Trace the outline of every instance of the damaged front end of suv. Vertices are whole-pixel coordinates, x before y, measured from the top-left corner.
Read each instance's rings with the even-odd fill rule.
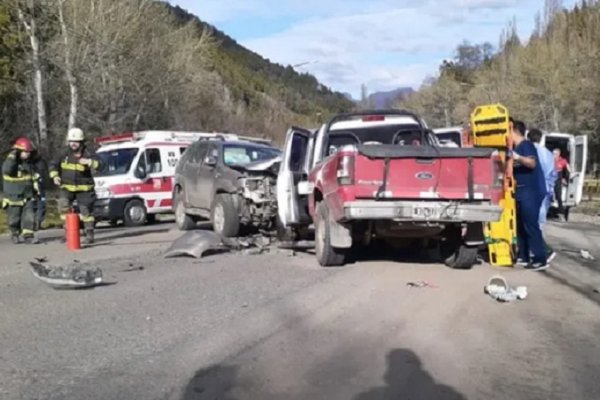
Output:
[[[273,159],[248,164],[242,167],[235,168],[240,174],[237,180],[238,194],[238,206],[240,222],[243,225],[265,230],[270,230],[274,228],[277,214],[276,185],[276,180],[281,158],[278,157]]]

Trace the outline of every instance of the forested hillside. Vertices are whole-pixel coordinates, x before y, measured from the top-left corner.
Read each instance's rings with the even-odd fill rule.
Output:
[[[292,68],[277,65],[240,46],[232,39],[184,11],[161,2],[146,0],[3,0],[0,6],[0,151],[4,152],[16,136],[27,135],[49,150],[61,144],[68,126],[78,125],[93,135],[130,130],[162,129],[237,131],[281,138],[290,123],[312,124],[332,113],[350,109],[354,105],[342,95],[322,86],[312,75],[296,73]]]
[[[559,0],[546,0],[544,12],[536,18],[536,29],[524,44],[517,35],[515,23],[511,24],[501,37],[499,51],[493,52],[490,44],[476,45],[464,43],[458,47],[454,60],[444,62],[440,67],[440,74],[438,78],[428,80],[419,90],[399,105],[422,113],[432,127],[437,127],[466,123],[474,106],[492,102],[500,102],[509,107],[510,112],[530,125],[548,130],[590,135],[592,143],[592,160],[599,161],[600,137],[600,2],[596,0],[584,0],[572,10],[564,10]]]

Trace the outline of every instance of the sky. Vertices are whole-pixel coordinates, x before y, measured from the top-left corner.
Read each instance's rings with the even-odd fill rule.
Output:
[[[170,0],[172,4],[178,5],[232,37],[242,45],[277,63],[295,66],[296,71],[312,73],[323,83],[335,90],[352,94],[356,98],[360,97],[361,85],[365,84],[369,92],[390,90],[407,86],[417,89],[425,78],[436,75],[442,60],[452,58],[457,45],[466,40],[474,44],[488,42],[497,47],[501,32],[514,17],[520,35],[525,41],[533,30],[536,12],[543,10],[544,0]],[[564,7],[571,7],[577,0],[564,0]]]

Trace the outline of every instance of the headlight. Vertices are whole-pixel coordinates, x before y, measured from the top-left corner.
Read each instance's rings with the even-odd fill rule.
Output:
[[[246,180],[245,182],[245,186],[248,190],[253,191],[258,190],[259,186],[258,181],[256,180]]]

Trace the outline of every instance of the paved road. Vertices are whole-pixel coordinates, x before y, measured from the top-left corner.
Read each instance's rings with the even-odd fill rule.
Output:
[[[48,232],[47,245],[13,248],[4,237],[0,242],[0,399],[230,399],[364,399],[600,399],[600,296],[592,291],[600,287],[600,272],[598,262],[583,262],[572,250],[585,247],[600,256],[600,227],[593,225],[551,225],[549,232],[552,243],[563,250],[551,271],[543,273],[479,266],[470,271],[454,271],[422,259],[409,262],[405,256],[366,261],[343,268],[321,269],[310,254],[277,253],[257,256],[221,255],[201,260],[186,259],[164,260],[160,255],[178,234],[169,223],[138,229],[106,229],[99,234],[99,245],[72,256],[64,252],[63,246],[52,239],[58,232]],[[95,260],[113,285],[82,291],[54,291],[35,279],[28,270],[27,260],[45,255],[54,263]],[[530,298],[519,303],[499,304],[484,296],[481,289],[490,276],[501,272],[511,283],[529,286]],[[428,280],[438,288],[409,289],[407,281]],[[123,271],[133,266],[145,267],[131,272]]]

